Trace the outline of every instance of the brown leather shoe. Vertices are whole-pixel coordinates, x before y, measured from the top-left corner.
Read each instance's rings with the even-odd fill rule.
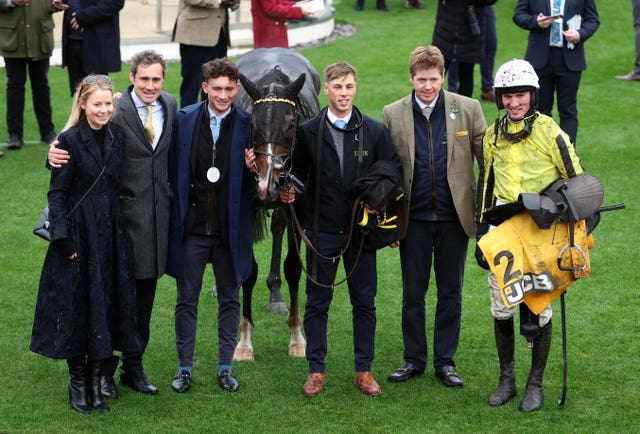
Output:
[[[355,379],[355,384],[360,390],[364,395],[373,396],[377,396],[381,394],[381,389],[380,387],[373,377],[371,371],[367,371],[365,372],[357,372]]]
[[[304,396],[316,396],[322,392],[325,381],[325,373],[309,373],[307,380],[304,384],[302,388],[302,392]]]

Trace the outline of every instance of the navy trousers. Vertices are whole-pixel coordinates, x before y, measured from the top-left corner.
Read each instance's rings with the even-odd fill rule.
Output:
[[[198,96],[201,95],[201,100],[205,100],[206,96],[202,91],[201,83],[203,82],[202,64],[217,58],[223,58],[227,56],[227,41],[223,31],[221,30],[218,42],[215,46],[211,47],[199,46],[180,44],[181,69],[182,81],[180,88],[180,106],[181,108],[198,102]]]
[[[455,365],[454,358],[459,342],[464,269],[468,244],[468,238],[459,222],[419,222],[410,220],[407,228],[406,237],[401,241],[400,249],[403,289],[402,314],[402,326],[404,345],[404,361],[416,365],[420,369],[425,369],[428,357],[425,311],[425,297],[429,286],[432,263],[434,268],[437,291],[433,345],[433,365],[436,370],[445,365]]]
[[[183,252],[184,256],[182,274],[181,278],[177,282],[177,302],[175,310],[175,321],[176,343],[179,362],[179,366],[193,366],[196,336],[198,305],[206,263],[212,263],[216,283],[218,304],[218,365],[231,365],[236,344],[240,318],[239,286],[236,282],[233,264],[228,250],[217,236],[186,235],[183,244]]]
[[[576,143],[578,128],[578,120],[577,97],[582,71],[572,71],[567,68],[564,59],[563,50],[560,48],[549,48],[549,60],[544,68],[536,70],[540,83],[538,108],[541,113],[551,116],[554,103],[554,93],[557,98],[557,107],[559,119],[559,124],[562,130],[568,134],[572,143]]]
[[[370,371],[374,355],[376,320],[375,298],[377,290],[376,251],[363,251],[356,265],[357,249],[351,248],[343,255],[344,268],[347,275],[356,266],[355,270],[347,282],[352,308],[353,340],[355,363],[355,370],[359,372]],[[318,286],[307,277],[306,286],[307,298],[303,323],[307,342],[306,355],[310,373],[324,373],[327,350],[327,333],[328,313],[335,289]],[[314,262],[316,262],[316,281],[322,284],[334,283],[340,261],[327,261],[316,256],[307,248],[307,271],[312,271]],[[327,257],[339,254],[340,250],[347,242],[347,235],[319,233],[316,248],[320,254]]]

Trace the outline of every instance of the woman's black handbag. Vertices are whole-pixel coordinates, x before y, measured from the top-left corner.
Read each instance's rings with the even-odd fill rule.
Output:
[[[33,229],[33,233],[39,237],[47,241],[51,241],[49,230],[49,224],[50,226],[49,217],[49,209],[47,205],[44,209],[38,221]]]
[[[33,233],[37,236],[47,241],[51,241],[49,230],[50,225],[49,218],[49,208],[47,205],[44,209],[38,221],[33,229]],[[92,184],[76,204],[72,208],[67,215],[68,220],[72,214],[93,188],[101,177],[104,172],[105,168],[104,166],[100,173],[96,178]]]

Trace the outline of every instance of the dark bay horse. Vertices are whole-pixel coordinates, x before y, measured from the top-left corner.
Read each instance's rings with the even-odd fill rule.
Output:
[[[295,134],[298,123],[309,119],[319,112],[318,94],[321,82],[319,74],[307,59],[295,51],[282,48],[254,49],[240,57],[236,63],[242,73],[240,79],[243,86],[236,99],[237,103],[252,114],[251,146],[255,150],[257,171],[256,240],[260,240],[269,210],[271,215],[272,250],[270,272],[267,278],[267,285],[270,291],[269,310],[275,313],[288,313],[287,322],[290,329],[289,356],[305,357],[306,343],[302,334],[302,324],[298,303],[298,295],[301,266],[298,259],[287,208],[277,204],[278,190],[284,183],[289,182],[290,158],[295,146]],[[252,295],[258,273],[258,267],[254,258],[252,275],[243,285],[243,306],[240,327],[240,338],[234,354],[234,360],[254,360],[254,355],[251,338],[254,325],[252,318]],[[280,291],[281,287],[280,266],[283,236],[286,228],[288,245],[287,255],[284,262],[284,273],[289,288],[290,300],[288,311]],[[299,198],[294,206],[302,205]]]

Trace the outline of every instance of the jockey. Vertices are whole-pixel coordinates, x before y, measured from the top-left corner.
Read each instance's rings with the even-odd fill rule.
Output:
[[[512,60],[502,65],[496,72],[494,90],[498,110],[505,109],[506,113],[487,129],[483,142],[484,167],[479,180],[479,238],[487,232],[488,225],[482,219],[482,214],[488,207],[517,201],[520,193],[539,193],[559,178],[570,178],[582,173],[580,162],[568,137],[550,117],[540,113],[537,109],[539,82],[533,67],[525,60]],[[543,404],[542,380],[552,337],[551,308],[550,303],[536,315],[522,302],[521,307],[521,332],[532,345],[532,363],[524,397],[518,409],[526,412],[536,410]],[[514,364],[514,329],[513,318],[516,306],[506,307],[495,276],[490,270],[488,278],[491,296],[491,309],[494,320],[494,330],[501,370],[499,384],[488,403],[493,406],[503,405],[516,395]],[[476,254],[480,264],[483,254]]]

